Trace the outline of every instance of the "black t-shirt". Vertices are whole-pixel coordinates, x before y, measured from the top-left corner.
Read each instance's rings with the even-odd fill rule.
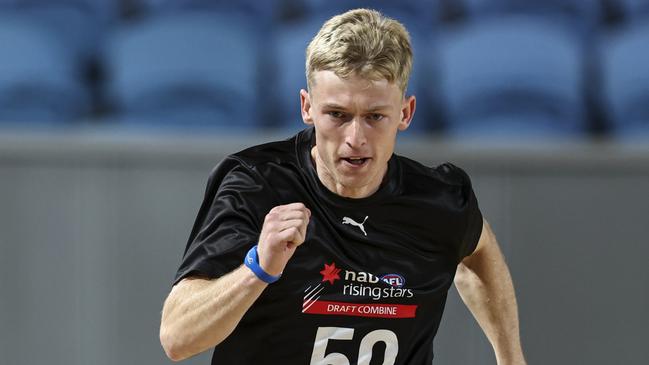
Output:
[[[377,192],[367,198],[352,199],[339,196],[327,189],[318,178],[310,153],[316,136],[312,127],[287,140],[256,146],[227,157],[215,169],[210,176],[204,200],[193,228],[175,282],[192,275],[219,277],[239,267],[247,251],[257,242],[265,216],[274,206],[297,202],[303,202],[312,212],[304,244],[299,247],[287,265],[280,280],[268,286],[242,319],[231,335],[214,349],[212,364],[298,365],[311,364],[430,364],[433,358],[432,343],[440,322],[448,290],[453,280],[457,264],[474,250],[482,230],[482,218],[468,175],[450,163],[431,168],[395,154],[389,161],[388,175]]]

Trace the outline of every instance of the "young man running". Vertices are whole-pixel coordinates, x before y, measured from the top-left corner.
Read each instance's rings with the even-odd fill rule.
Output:
[[[467,174],[450,163],[431,168],[393,153],[397,133],[408,128],[416,108],[415,97],[404,95],[413,62],[408,33],[401,24],[374,11],[360,8],[329,19],[307,48],[306,73],[309,91],[300,90],[302,118],[310,126],[289,140],[259,145],[227,157],[214,169],[172,289],[163,308],[160,338],[168,357],[178,361],[214,347],[212,364],[264,365],[345,364],[432,364],[432,342],[439,326],[449,287],[453,283],[491,342],[499,365],[525,365],[520,343],[516,301],[510,275],[489,225],[484,221]]]

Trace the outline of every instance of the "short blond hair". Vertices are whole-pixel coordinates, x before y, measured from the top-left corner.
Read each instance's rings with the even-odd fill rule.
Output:
[[[375,81],[383,79],[397,84],[405,94],[412,66],[412,51],[410,37],[404,26],[397,21],[385,16],[378,11],[367,9],[355,9],[333,17],[324,23],[322,27],[306,48],[306,71],[307,85],[310,89],[314,82],[313,78],[314,72],[326,70],[334,72],[338,77],[347,78],[355,74],[363,78]]]

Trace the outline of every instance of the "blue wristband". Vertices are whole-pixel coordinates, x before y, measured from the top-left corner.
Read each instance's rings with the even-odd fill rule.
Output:
[[[269,274],[264,271],[261,267],[259,263],[257,248],[257,245],[254,245],[248,252],[244,260],[244,264],[261,280],[269,284],[273,283],[280,279],[281,275],[275,276]]]

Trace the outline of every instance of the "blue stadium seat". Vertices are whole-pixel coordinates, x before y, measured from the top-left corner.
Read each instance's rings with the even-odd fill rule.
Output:
[[[8,16],[28,17],[33,19],[49,29],[69,51],[74,53],[79,66],[83,67],[85,62],[95,59],[100,49],[100,45],[103,41],[102,37],[110,24],[115,22],[119,15],[119,7],[117,2],[110,0],[16,0],[12,1],[5,1],[0,3],[0,12]]]
[[[621,10],[624,16],[627,21],[634,22],[646,20],[649,16],[649,0],[610,0],[616,2],[617,7]]]
[[[515,14],[520,14],[530,16],[536,16],[553,19],[553,21],[560,21],[569,26],[577,28],[583,36],[587,37],[600,20],[602,13],[601,0],[488,0],[462,0],[467,12],[470,17],[478,19],[489,16],[505,16]]]
[[[454,6],[462,7],[469,17],[474,18],[479,18],[489,16],[496,14],[501,15],[505,10],[505,0],[458,0],[460,1],[452,0],[445,0],[449,3],[454,3]]]
[[[87,92],[79,80],[73,55],[61,44],[59,39],[51,34],[50,30],[32,19],[11,15],[0,14],[0,51],[3,55],[0,59],[0,123],[34,124],[63,123],[82,118],[90,109],[90,102]]]
[[[439,14],[439,10],[440,5],[438,0],[431,1],[411,0],[393,1],[395,0],[302,0],[308,13],[320,15],[323,14],[332,15],[356,8],[370,8],[380,11],[388,16],[394,17],[406,25],[411,32],[428,32],[435,24]]]
[[[254,24],[262,28],[269,28],[279,16],[278,0],[239,0],[235,1],[227,0],[133,0],[134,3],[138,3],[145,11],[153,14],[166,13],[175,13],[187,11],[205,11],[232,14],[236,14],[254,19]]]
[[[433,48],[432,52],[439,52],[439,65],[440,90],[444,99],[449,133],[454,136],[466,138],[542,138],[581,135],[585,128],[585,107],[582,90],[583,76],[583,58],[579,38],[555,23],[521,16],[512,16],[472,23],[459,30],[450,31],[439,39],[439,49]]]
[[[258,62],[260,58],[258,34],[252,30],[247,20],[235,16],[208,12],[195,13],[185,12],[175,15],[157,16],[131,27],[122,29],[113,36],[108,47],[106,64],[110,98],[117,110],[121,121],[143,125],[177,127],[213,127],[233,129],[243,129],[259,125],[260,121],[256,112],[260,103],[257,92],[259,81]]]
[[[609,117],[611,121],[613,134],[621,139],[649,138],[649,20],[643,24],[628,28],[623,32],[612,37],[603,42],[602,53],[604,94]]]
[[[273,46],[270,57],[272,64],[274,78],[272,82],[277,92],[272,93],[268,108],[275,123],[279,128],[295,132],[303,127],[300,111],[300,101],[299,90],[307,88],[305,73],[305,49],[322,24],[323,19],[314,20],[288,24],[278,27],[274,33]]]
[[[599,0],[497,0],[460,0],[468,11],[478,17],[482,13],[502,14],[511,13],[526,13],[531,16],[533,12],[539,11],[551,13],[564,14],[574,17],[582,17],[599,12],[601,5]],[[633,0],[621,0],[624,1],[635,1]]]

